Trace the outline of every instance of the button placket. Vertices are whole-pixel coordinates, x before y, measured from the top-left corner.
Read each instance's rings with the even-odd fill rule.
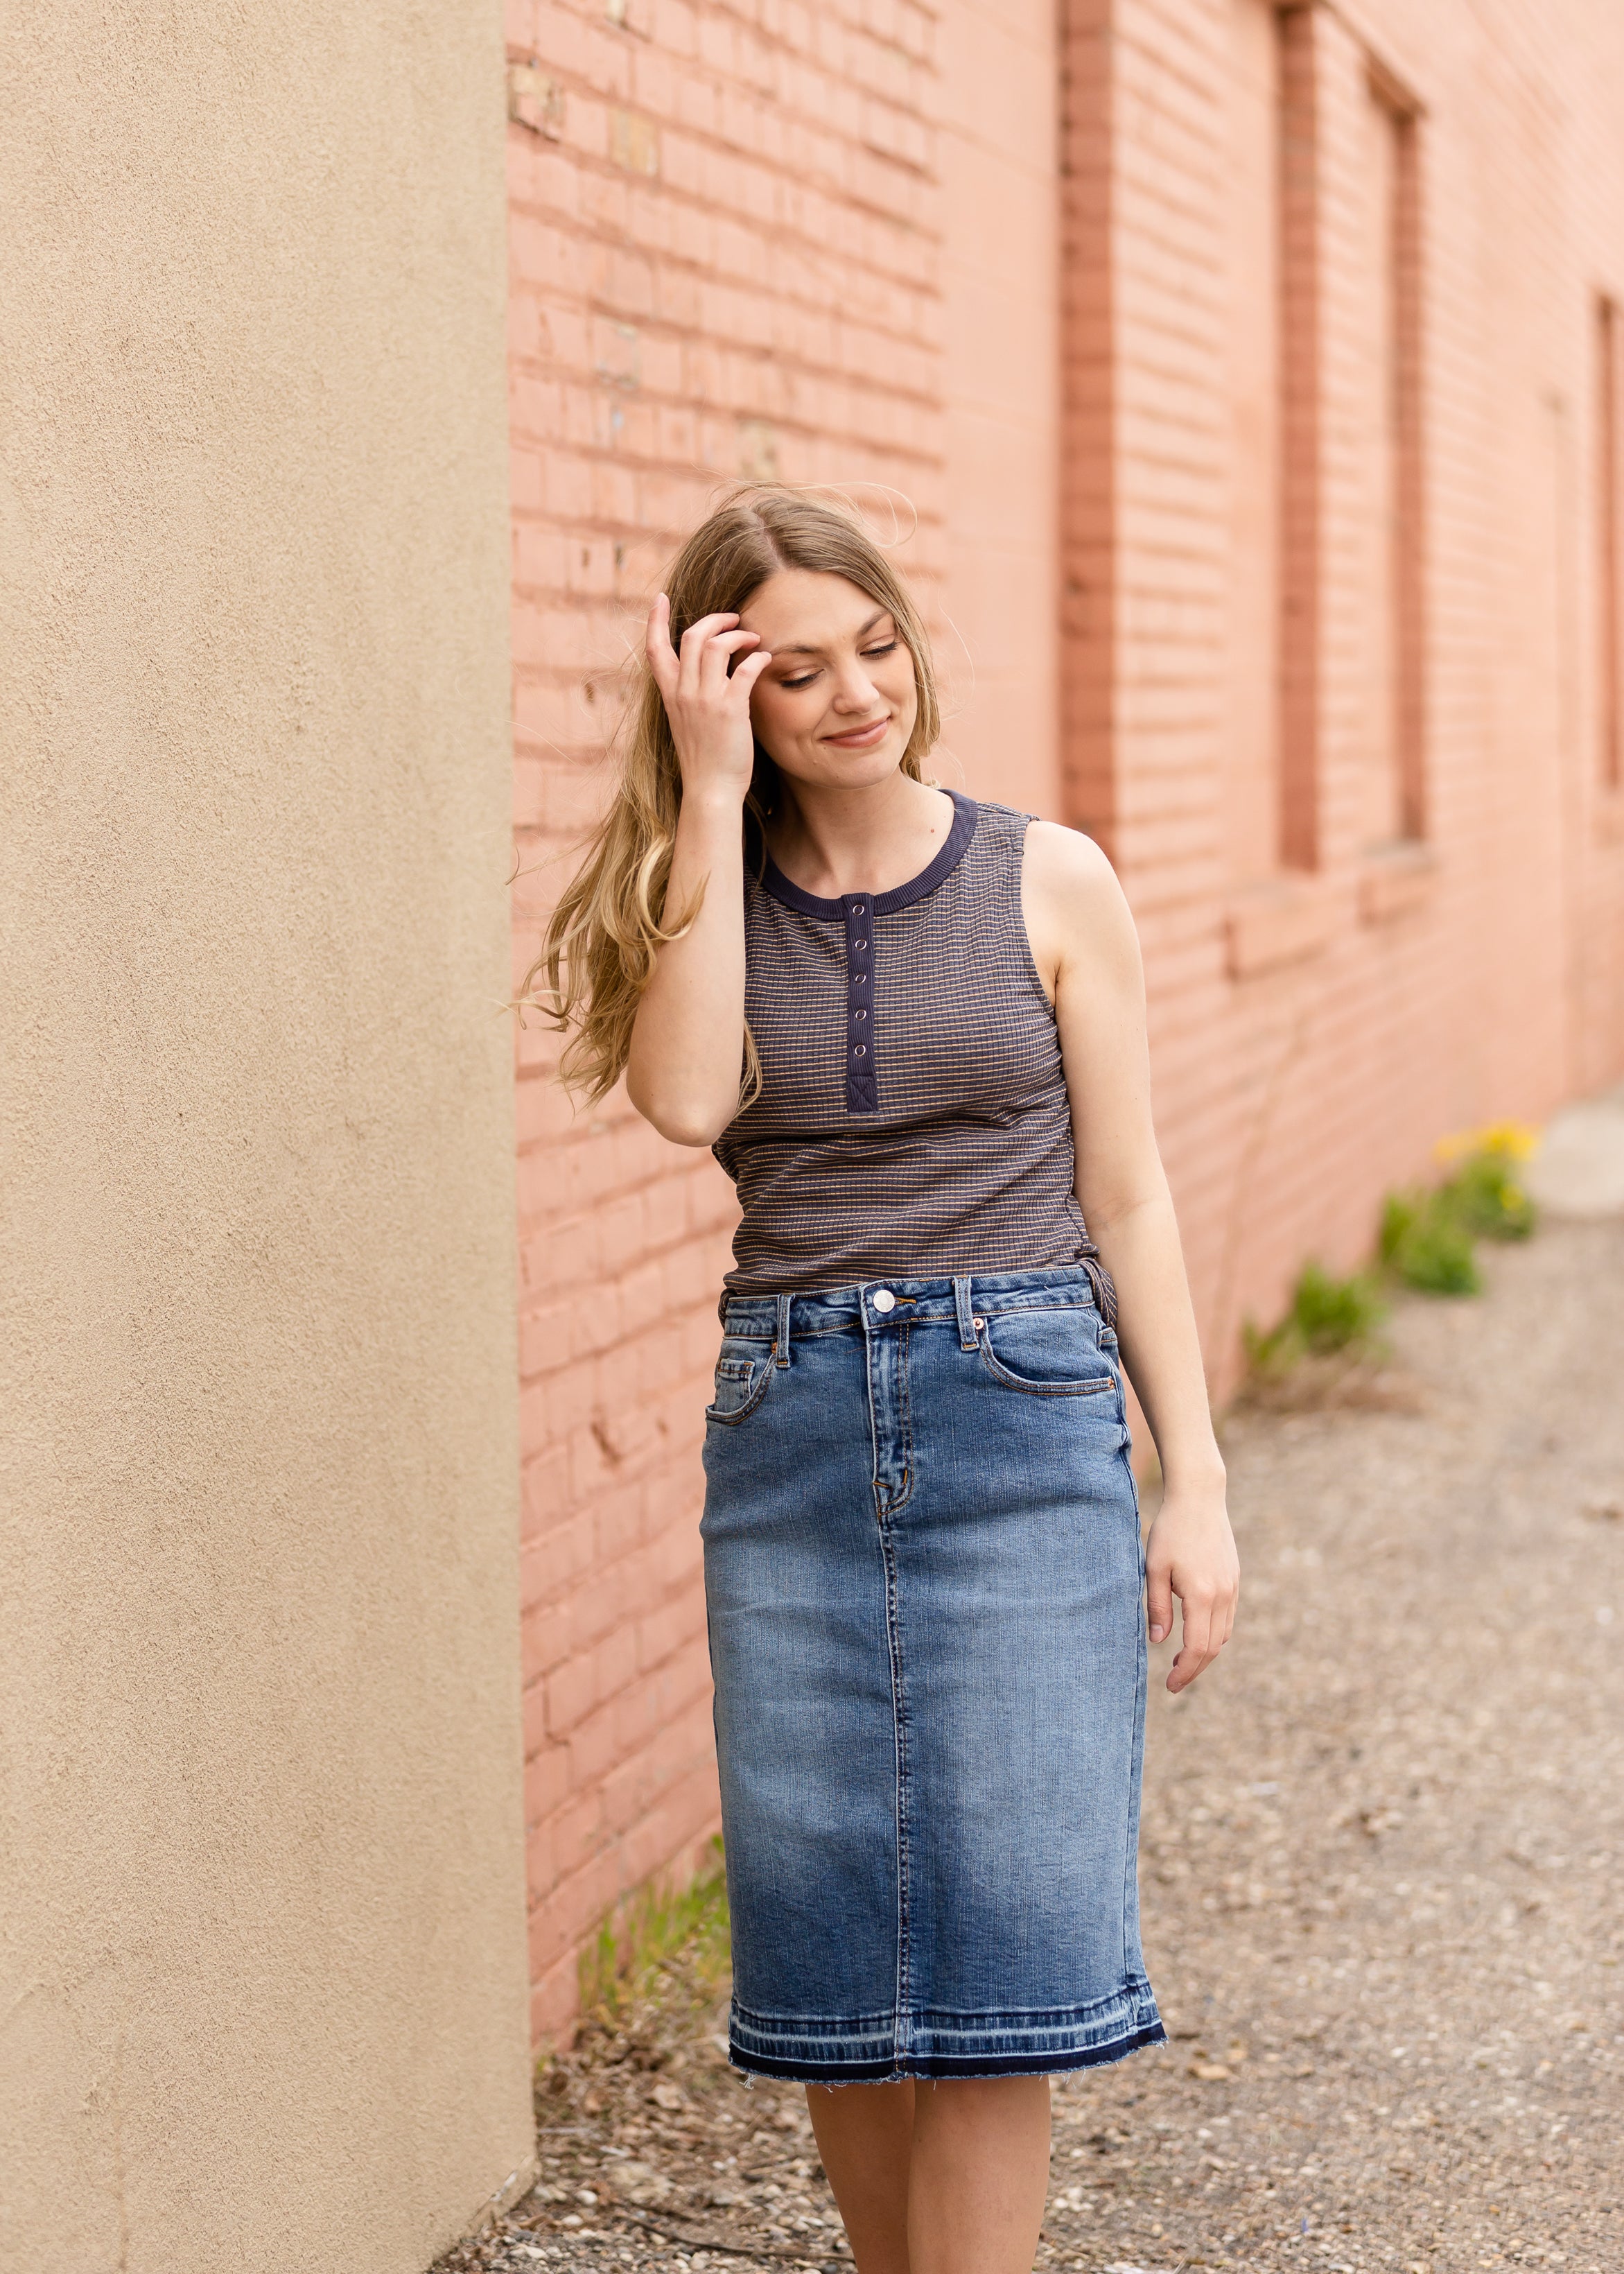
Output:
[[[873,903],[868,895],[842,897],[845,924],[847,974],[846,1061],[846,1104],[851,1112],[877,1111],[877,1088],[875,1050]]]

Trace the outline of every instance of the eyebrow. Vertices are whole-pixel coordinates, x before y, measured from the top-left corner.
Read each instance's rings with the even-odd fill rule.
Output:
[[[774,657],[791,654],[806,655],[821,655],[825,651],[818,646],[792,644],[786,644],[774,648]],[[891,612],[882,606],[858,629],[856,637],[861,640],[878,623],[891,615]]]

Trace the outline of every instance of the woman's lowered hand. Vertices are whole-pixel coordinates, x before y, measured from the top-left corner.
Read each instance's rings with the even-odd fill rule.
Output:
[[[1182,1643],[1167,1677],[1167,1688],[1175,1693],[1187,1687],[1215,1658],[1232,1632],[1239,1595],[1238,1559],[1221,1481],[1215,1488],[1169,1487],[1150,1530],[1146,1549],[1148,1633],[1153,1644],[1165,1640],[1173,1629],[1173,1597],[1178,1597],[1183,1611]]]

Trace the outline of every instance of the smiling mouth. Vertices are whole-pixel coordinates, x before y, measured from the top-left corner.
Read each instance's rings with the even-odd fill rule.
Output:
[[[825,742],[838,747],[861,748],[879,740],[891,723],[888,716],[861,727],[824,737]]]

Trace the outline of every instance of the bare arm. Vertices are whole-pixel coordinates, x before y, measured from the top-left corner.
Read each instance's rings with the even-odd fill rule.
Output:
[[[749,694],[771,655],[745,653],[758,636],[738,629],[736,614],[703,617],[682,635],[680,655],[670,645],[668,603],[662,593],[648,620],[648,656],[670,719],[682,771],[683,794],[665,906],[668,920],[699,900],[698,912],[683,935],[661,947],[634,1022],[628,1066],[628,1094],[637,1111],[667,1138],[682,1145],[708,1146],[721,1133],[736,1112],[744,1042],[745,943],[743,923],[742,811],[754,760]],[[743,657],[730,679],[727,659],[736,653]]]
[[[1144,983],[1137,934],[1116,876],[1098,847],[1076,832],[1038,822],[1028,832],[1022,894],[1039,972],[1052,986],[1077,1146],[1077,1189],[1086,1223],[1118,1290],[1122,1356],[1154,1437],[1164,1479],[1164,1499],[1147,1544],[1147,1613],[1153,1641],[1172,1631],[1172,1595],[1183,1603],[1183,1639],[1167,1686],[1182,1690],[1212,1660],[1231,1631],[1238,1593],[1238,1566],[1225,1505],[1225,1473],[1212,1427],[1204,1369],[1175,1215],[1152,1124]]]

